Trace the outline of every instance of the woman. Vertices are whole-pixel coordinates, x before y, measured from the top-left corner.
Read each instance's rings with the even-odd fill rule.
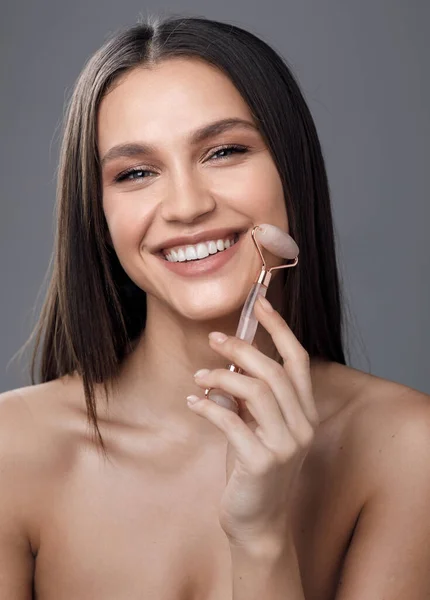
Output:
[[[89,61],[75,86],[66,121],[58,180],[58,226],[52,279],[36,335],[36,353],[41,346],[40,383],[1,395],[0,599],[50,600],[191,599],[395,599],[421,600],[430,594],[430,474],[430,413],[427,394],[347,367],[342,343],[341,306],[329,194],[323,158],[312,118],[296,83],[282,59],[266,43],[238,27],[201,18],[173,18],[140,24],[115,35]],[[253,346],[234,337],[241,309],[261,264],[250,237],[253,226],[273,223],[291,235],[301,250],[297,267],[277,271],[268,289],[269,311],[257,303],[254,311],[260,323]],[[218,253],[185,266],[177,247],[212,241]],[[204,389],[218,387],[238,399],[238,411],[204,398]],[[211,331],[228,335],[223,344],[207,339]],[[242,375],[224,368],[230,361],[243,368]],[[211,371],[193,380],[193,372],[204,368]],[[197,395],[201,400],[187,406],[187,395]],[[270,266],[282,263],[272,255]]]

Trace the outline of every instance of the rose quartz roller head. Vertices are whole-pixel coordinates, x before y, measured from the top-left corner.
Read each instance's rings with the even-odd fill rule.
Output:
[[[253,227],[251,233],[254,244],[260,256],[262,263],[261,270],[249,293],[242,310],[237,330],[235,336],[252,344],[258,324],[254,312],[254,305],[258,295],[266,296],[273,271],[296,266],[298,261],[299,248],[290,235],[276,226],[268,224]],[[266,262],[260,248],[261,245],[275,256],[287,259],[295,259],[292,263],[271,268],[267,270]],[[210,398],[238,413],[237,403],[231,395],[225,392],[221,394],[213,392]],[[232,372],[242,373],[242,368],[230,363],[227,367]],[[209,393],[215,388],[206,388],[204,397],[209,398]]]

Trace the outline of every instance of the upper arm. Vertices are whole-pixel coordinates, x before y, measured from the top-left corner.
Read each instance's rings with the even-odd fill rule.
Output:
[[[25,418],[18,406],[19,400],[13,392],[0,395],[0,600],[31,600],[32,596],[33,565],[34,561],[28,533],[27,511],[26,507],[28,502],[25,478],[23,478],[21,467],[23,463],[24,450],[20,444],[20,419]]]
[[[385,412],[385,420],[372,425],[380,428],[380,436],[371,436],[378,442],[370,441],[371,435],[367,437],[371,459],[370,469],[373,474],[373,491],[362,509],[344,564],[335,600],[423,600],[430,597],[430,397],[420,393],[421,401],[416,402],[416,395],[411,396],[411,406],[407,407],[403,416],[398,413],[392,418]]]

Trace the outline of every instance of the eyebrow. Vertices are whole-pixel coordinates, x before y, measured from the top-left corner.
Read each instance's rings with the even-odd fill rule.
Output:
[[[235,128],[240,127],[253,130],[259,132],[258,128],[253,122],[239,118],[229,118],[216,121],[208,124],[194,131],[189,137],[189,142],[194,145],[198,144],[225,131]],[[125,157],[127,158],[139,156],[146,154],[154,153],[156,150],[155,146],[149,144],[135,143],[121,144],[114,146],[107,151],[101,161],[102,168],[109,162],[115,159]]]

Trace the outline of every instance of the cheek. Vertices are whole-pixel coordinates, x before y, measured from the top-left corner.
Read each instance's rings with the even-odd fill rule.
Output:
[[[288,228],[288,223],[287,214],[282,183],[277,170],[271,158],[265,156],[258,169],[253,169],[249,174],[246,185],[246,189],[243,190],[242,199],[244,211],[253,216],[255,221],[275,223],[282,228]]]
[[[121,199],[120,201],[114,202],[109,198],[103,201],[104,212],[112,243],[117,254],[120,259],[129,251],[139,249],[141,240],[147,227],[146,223],[149,222],[149,217],[142,213],[141,206],[138,212],[139,203]]]

